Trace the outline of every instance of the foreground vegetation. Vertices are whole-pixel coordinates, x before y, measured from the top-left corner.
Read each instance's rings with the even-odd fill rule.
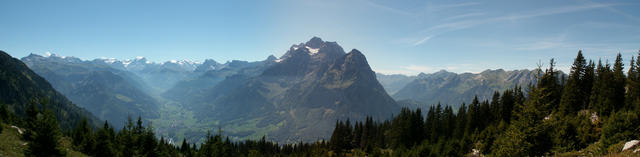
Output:
[[[145,126],[140,118],[135,122],[130,118],[123,128],[115,129],[107,122],[96,128],[87,119],[80,120],[74,129],[62,131],[52,111],[46,107],[46,101],[31,104],[26,111],[26,116],[16,116],[3,105],[0,109],[0,119],[3,125],[0,139],[5,139],[1,146],[2,155],[15,156],[76,156],[80,153],[91,156],[275,156],[461,156],[473,154],[483,154],[491,156],[590,156],[611,155],[629,156],[640,155],[629,151],[621,152],[622,145],[627,141],[640,138],[640,62],[635,62],[640,56],[631,59],[630,66],[625,76],[621,54],[612,65],[598,61],[597,65],[592,61],[587,62],[579,51],[568,77],[563,76],[555,70],[553,59],[546,71],[539,70],[538,81],[525,88],[517,87],[500,93],[496,92],[491,100],[474,100],[456,110],[447,105],[434,105],[424,112],[420,109],[412,110],[406,108],[390,120],[380,121],[368,118],[363,122],[337,121],[334,131],[329,141],[319,141],[312,143],[280,144],[268,141],[263,138],[259,140],[232,141],[222,136],[220,131],[214,135],[208,134],[205,141],[199,145],[183,140],[181,144],[172,145],[162,137],[158,138],[149,124]],[[9,136],[18,132],[8,125],[19,126],[25,130],[21,137]]]

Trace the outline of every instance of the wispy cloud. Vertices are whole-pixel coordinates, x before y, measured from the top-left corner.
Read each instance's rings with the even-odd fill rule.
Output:
[[[403,10],[399,9],[384,5],[380,4],[377,3],[370,0],[362,0],[360,1],[367,5],[375,8],[383,10],[389,12],[402,15],[413,15],[413,13]]]
[[[574,46],[575,44],[567,42],[567,40],[568,32],[564,31],[566,32],[561,33],[558,35],[544,38],[540,39],[541,38],[531,39],[523,43],[524,44],[515,45],[515,50],[531,51],[538,50],[542,50],[555,48],[562,47],[567,47]]]
[[[444,19],[444,21],[448,21],[461,19],[466,18],[480,16],[487,14],[483,12],[474,12],[472,13],[468,13],[457,15],[451,16]]]
[[[446,33],[485,24],[488,24],[506,21],[513,21],[545,16],[583,11],[592,9],[603,8],[608,7],[616,5],[614,4],[590,3],[592,4],[588,4],[573,6],[568,6],[555,8],[545,9],[541,9],[528,12],[524,13],[493,17],[492,18],[478,19],[464,20],[441,24],[430,27],[420,32],[428,35],[427,37]],[[421,44],[414,44],[415,47]]]
[[[463,7],[479,5],[482,3],[478,2],[467,2],[465,3],[458,3],[450,4],[432,5],[427,5],[426,4],[425,9],[432,11],[438,11],[443,10],[456,8]]]
[[[424,43],[434,37],[434,35],[431,35],[427,36],[421,40],[418,41],[413,44],[415,46],[420,45]]]
[[[608,6],[604,8],[611,12],[618,14],[627,18],[633,20],[640,22],[640,18],[632,15],[632,14],[627,13],[620,10],[612,6]],[[589,0],[581,0],[584,2],[588,4],[602,4]]]

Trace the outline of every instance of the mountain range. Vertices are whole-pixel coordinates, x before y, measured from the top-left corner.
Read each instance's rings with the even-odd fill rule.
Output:
[[[156,118],[159,116],[158,109],[159,103],[152,97],[143,91],[150,88],[137,75],[127,71],[113,68],[100,62],[90,61],[83,61],[74,57],[64,57],[56,55],[51,55],[47,57],[32,54],[21,59],[32,70],[49,81],[55,89],[59,91],[79,106],[88,110],[100,119],[106,120],[114,124],[117,128],[121,128],[129,116],[135,117],[140,116],[147,118]]]
[[[183,82],[178,84],[191,86],[183,86],[167,91],[167,96],[173,96],[175,101],[187,102],[199,121],[218,121],[220,126],[233,126],[237,124],[247,124],[231,131],[232,136],[253,135],[258,137],[267,133],[271,138],[286,142],[305,141],[312,141],[328,137],[336,120],[349,118],[356,119],[363,119],[368,115],[378,118],[389,117],[400,108],[377,81],[363,54],[355,49],[347,53],[335,42],[326,42],[318,38],[312,38],[309,42],[293,45],[281,58],[269,57],[265,61],[247,63],[237,62],[221,69],[209,71],[196,79]],[[193,82],[213,82],[204,86]],[[185,92],[184,89],[199,90],[196,92]],[[187,93],[182,96],[178,93]]]
[[[364,120],[368,115],[380,120],[389,118],[403,107],[428,107],[439,102],[456,106],[463,102],[468,102],[476,95],[480,98],[490,98],[488,94],[518,85],[526,85],[535,79],[534,71],[524,70],[507,71],[501,70],[488,70],[478,74],[466,73],[459,74],[443,71],[430,74],[422,73],[416,76],[396,75],[387,75],[373,72],[363,53],[355,49],[345,52],[342,47],[335,42],[328,42],[315,37],[306,42],[292,45],[281,57],[269,56],[264,60],[252,62],[237,60],[220,63],[212,59],[207,59],[202,62],[179,60],[173,60],[161,63],[150,62],[145,57],[123,60],[104,58],[86,60],[52,54],[40,55],[33,54],[21,59],[26,65],[53,85],[53,87],[79,106],[85,108],[99,118],[110,121],[117,127],[121,127],[129,116],[140,116],[151,121],[159,134],[167,137],[171,140],[185,138],[194,141],[202,140],[208,130],[223,129],[225,134],[235,139],[258,138],[265,135],[268,139],[280,142],[315,141],[328,138],[337,120]]]
[[[398,90],[392,94],[393,98],[405,106],[421,106],[423,108],[440,103],[444,105],[448,104],[456,108],[464,102],[469,103],[477,96],[479,100],[490,100],[494,91],[500,92],[507,89],[512,88],[517,85],[525,87],[530,84],[535,84],[537,74],[537,70],[519,70],[507,71],[500,69],[496,70],[488,70],[478,73],[464,73],[458,74],[443,70],[429,74],[421,73],[416,76],[390,75],[378,74],[378,81],[388,83],[387,89]]]

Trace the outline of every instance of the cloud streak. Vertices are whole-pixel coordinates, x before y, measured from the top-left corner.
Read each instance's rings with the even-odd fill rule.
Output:
[[[485,13],[481,12],[476,12],[472,13],[469,13],[457,15],[449,17],[444,19],[446,21],[456,20],[470,17],[473,17],[485,15]]]
[[[604,8],[611,12],[618,14],[627,18],[630,19],[640,22],[640,18],[637,17],[632,15],[633,14],[629,14],[622,11],[613,7],[614,6],[608,6]],[[593,1],[587,0],[583,0],[588,4],[602,4]]]
[[[415,46],[420,45],[424,43],[434,37],[434,35],[431,35],[427,36],[421,40],[418,41],[413,44]]]
[[[382,10],[393,13],[403,15],[409,16],[414,14],[413,13],[399,9],[394,8],[387,6],[379,4],[369,0],[361,0],[361,1],[369,6]]]
[[[430,34],[425,37],[429,37],[463,29],[469,28],[480,25],[500,22],[507,21],[513,21],[546,16],[568,13],[576,12],[594,9],[600,8],[604,8],[613,6],[616,4],[610,4],[593,3],[589,4],[574,6],[568,6],[548,9],[544,9],[536,10],[525,13],[494,17],[490,18],[480,19],[464,20],[453,22],[441,24],[433,26],[421,31],[422,33]],[[414,44],[415,47],[425,42],[418,42],[422,40],[420,40],[414,43],[421,43],[419,44]]]

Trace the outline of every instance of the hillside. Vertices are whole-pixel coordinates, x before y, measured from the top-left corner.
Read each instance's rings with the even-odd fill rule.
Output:
[[[85,109],[77,106],[70,101],[62,94],[57,91],[44,79],[31,70],[21,61],[12,57],[3,51],[0,51],[0,104],[8,104],[10,110],[20,116],[25,116],[25,110],[29,104],[39,104],[40,102],[44,102],[47,108],[53,110],[62,128],[72,128],[76,122],[84,117],[89,119],[95,124],[99,124],[98,119]]]

